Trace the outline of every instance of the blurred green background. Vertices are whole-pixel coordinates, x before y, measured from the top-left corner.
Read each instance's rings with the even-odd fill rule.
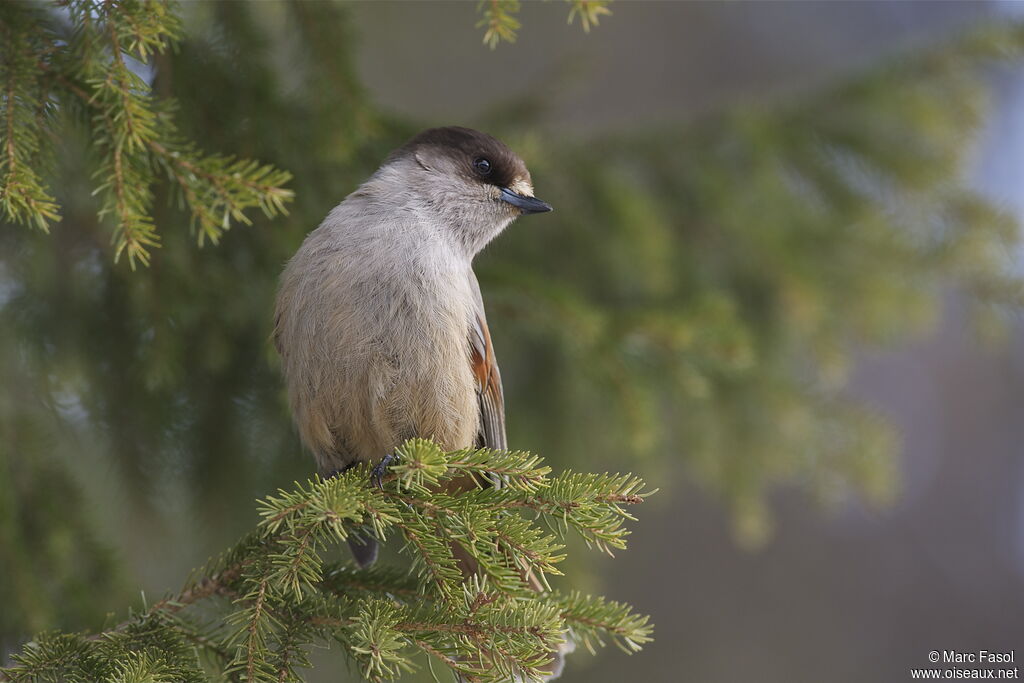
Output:
[[[1024,535],[1022,257],[1018,224],[1024,205],[1024,33],[1014,3],[619,2],[589,35],[567,24],[562,3],[524,3],[519,41],[492,51],[480,44],[475,2],[210,2],[182,4],[186,33],[179,49],[150,65],[154,92],[177,99],[179,128],[206,150],[257,158],[293,172],[290,216],[234,229],[215,247],[197,248],[186,217],[157,187],[156,220],[164,240],[148,270],[113,264],[109,226],[95,218],[90,140],[79,131],[61,139],[57,192],[65,217],[50,235],[4,224],[0,242],[0,655],[40,629],[90,629],[180,585],[187,573],[255,523],[254,499],[314,471],[291,426],[269,334],[277,275],[306,234],[404,139],[428,125],[469,125],[501,136],[528,161],[538,195],[557,207],[551,216],[516,223],[477,262],[506,388],[510,444],[542,454],[556,467],[634,471],[662,489],[641,511],[631,548],[613,561],[573,547],[570,561],[582,587],[631,602],[656,623],[656,642],[632,658],[614,651],[570,658],[566,681],[834,681],[905,680],[931,649],[1011,649],[1024,633]],[[349,677],[339,652],[324,652],[310,681]]]

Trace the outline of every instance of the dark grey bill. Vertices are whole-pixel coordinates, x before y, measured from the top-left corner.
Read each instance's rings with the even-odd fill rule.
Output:
[[[524,214],[536,213],[552,211],[553,207],[547,203],[539,199],[519,194],[514,192],[507,188],[501,188],[501,199],[504,201],[522,210]]]

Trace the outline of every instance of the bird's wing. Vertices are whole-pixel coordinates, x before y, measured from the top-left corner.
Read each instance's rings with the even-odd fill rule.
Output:
[[[475,316],[469,331],[472,368],[476,378],[481,422],[477,443],[479,447],[501,450],[507,450],[503,391],[500,374],[485,316],[482,298],[476,278],[471,273],[471,282],[475,292]],[[543,667],[545,680],[556,678],[561,674],[564,664],[564,654],[573,650],[572,640],[568,640],[550,653],[550,661]],[[452,550],[467,575],[477,571],[478,564],[474,558],[456,544]],[[543,592],[544,586],[532,572],[520,570],[524,580],[534,591]],[[501,487],[500,477],[493,477],[490,484]]]
[[[476,278],[471,273],[471,283],[475,291],[475,305],[474,318],[471,322],[469,334],[472,367],[476,381],[481,426],[477,441],[477,446],[501,450],[507,449],[503,392],[501,378],[485,316],[482,298]]]

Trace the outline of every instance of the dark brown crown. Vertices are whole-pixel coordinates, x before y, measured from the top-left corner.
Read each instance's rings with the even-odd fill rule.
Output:
[[[426,130],[415,136],[393,154],[392,158],[413,154],[419,149],[426,147],[432,147],[444,154],[449,155],[456,163],[457,167],[468,177],[502,187],[507,187],[517,179],[529,179],[529,174],[523,161],[503,143],[488,134],[464,127],[440,127]],[[490,173],[482,174],[477,167],[477,161],[485,159],[490,163]]]

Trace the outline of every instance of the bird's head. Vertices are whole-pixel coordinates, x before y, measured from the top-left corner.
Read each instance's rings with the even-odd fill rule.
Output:
[[[476,253],[517,217],[524,214],[552,211],[552,207],[534,196],[530,173],[521,159],[504,144],[490,135],[463,127],[444,127],[426,130],[413,138],[389,158],[384,167],[398,168],[406,192],[412,193],[421,210],[435,215],[441,225],[466,246],[471,255]]]

